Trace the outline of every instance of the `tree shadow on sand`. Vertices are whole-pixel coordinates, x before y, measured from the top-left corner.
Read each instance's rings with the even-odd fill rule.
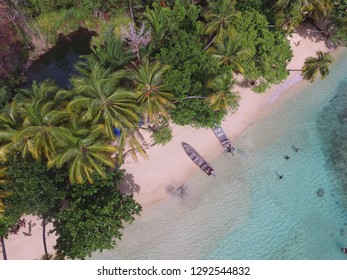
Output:
[[[302,26],[297,28],[295,33],[299,34],[302,37],[306,39],[307,38],[312,41],[316,43],[321,42],[323,41],[326,47],[330,49],[332,48],[336,48],[336,46],[330,39],[330,35],[328,30],[326,31],[321,29],[317,26],[311,23],[307,22]]]
[[[246,88],[250,88],[255,85],[251,83],[253,82],[247,79],[243,78],[242,80],[240,79],[237,84],[239,87]]]
[[[122,193],[128,195],[136,193],[139,193],[140,189],[140,186],[136,183],[135,183],[133,174],[127,173],[126,173],[123,180],[120,184],[119,188]]]

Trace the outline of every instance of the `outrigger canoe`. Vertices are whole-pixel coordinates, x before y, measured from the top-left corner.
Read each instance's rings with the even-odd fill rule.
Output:
[[[187,154],[192,160],[193,162],[199,166],[201,170],[203,170],[206,174],[210,176],[211,175],[216,176],[216,174],[212,167],[210,166],[198,152],[188,144],[184,142],[182,142],[182,146],[184,150]]]
[[[234,154],[234,150],[235,150],[231,142],[225,134],[222,128],[218,126],[217,126],[212,129],[217,138],[225,150],[225,151],[230,152],[233,156]]]

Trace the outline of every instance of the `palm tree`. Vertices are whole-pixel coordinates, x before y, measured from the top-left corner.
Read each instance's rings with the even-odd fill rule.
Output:
[[[4,87],[0,87],[0,110],[4,108],[6,102],[10,99],[11,95],[11,94],[7,87],[3,86]]]
[[[36,159],[42,158],[43,154],[49,161],[51,155],[55,153],[55,142],[52,136],[52,132],[61,124],[68,119],[70,115],[67,111],[59,110],[62,103],[60,99],[55,99],[58,88],[50,82],[46,81],[40,84],[33,83],[31,92],[32,96],[30,100],[24,100],[18,104],[19,112],[23,119],[22,128],[13,136],[13,147],[18,145],[24,157],[28,152]]]
[[[298,6],[294,6],[293,8],[288,11],[285,11],[281,10],[276,13],[276,17],[275,24],[277,28],[282,29],[288,33],[294,31],[296,27],[297,27],[301,24],[303,20],[303,16]]]
[[[48,163],[48,167],[56,167],[60,168],[65,165],[68,165],[69,179],[71,184],[82,184],[86,179],[93,184],[92,175],[97,174],[104,178],[106,175],[105,167],[113,167],[115,166],[111,158],[112,153],[116,152],[117,148],[110,145],[106,140],[104,136],[104,127],[100,125],[90,127],[80,121],[77,118],[71,119],[70,128],[60,128],[54,131],[54,136],[57,140],[60,147],[56,154]]]
[[[241,17],[241,13],[236,10],[235,5],[235,0],[219,0],[212,8],[209,13],[205,14],[205,18],[207,22],[205,29],[206,34],[214,36],[213,38],[206,48],[217,38],[221,38],[227,30],[228,31],[233,30],[237,20]]]
[[[282,26],[286,31],[291,31],[299,25],[305,18],[310,17],[317,21],[320,21],[326,18],[330,13],[333,5],[331,0],[278,0],[273,4],[272,8],[276,14],[276,26]]]
[[[106,130],[107,136],[111,139],[116,139],[113,130],[114,127],[123,128],[121,129],[138,127],[139,117],[137,113],[138,107],[135,93],[120,86],[120,81],[126,72],[122,71],[111,73],[109,69],[106,70],[98,65],[94,65],[90,74],[91,75],[83,75],[72,78],[72,83],[78,95],[75,99],[71,101],[67,107],[69,110],[79,113],[83,121],[92,121],[93,124],[103,124]]]
[[[12,142],[13,137],[18,131],[21,128],[23,121],[22,117],[20,116],[18,107],[16,102],[12,101],[11,103],[7,103],[4,107],[0,112],[0,144],[4,144]],[[4,156],[5,155],[0,152],[0,158]]]
[[[239,61],[241,59],[250,56],[250,50],[241,48],[243,47],[240,44],[240,40],[239,36],[234,33],[229,35],[215,41],[214,45],[206,51],[219,61],[219,65],[227,66],[230,65],[234,72],[238,72],[243,74],[244,71]]]
[[[207,83],[207,87],[211,89],[213,93],[207,98],[207,102],[210,104],[211,108],[215,111],[223,110],[227,110],[230,108],[235,109],[239,106],[238,102],[240,98],[237,92],[230,91],[233,86],[234,86],[235,82],[230,73],[225,72],[218,76],[213,80]]]
[[[143,147],[143,145],[140,141],[144,142],[144,139],[142,135],[139,130],[140,129],[127,129],[122,131],[121,135],[116,143],[115,143],[118,149],[118,153],[117,160],[119,164],[123,163],[124,159],[124,155],[130,153],[132,157],[135,161],[138,161],[137,152],[145,159],[148,159],[148,155]],[[130,148],[129,149],[129,150],[124,153],[123,153],[126,147]]]
[[[117,70],[126,65],[137,56],[129,49],[124,46],[122,41],[118,38],[113,35],[108,37],[103,45],[98,44],[91,48],[93,53],[84,57],[91,61],[84,63],[85,64],[92,65],[97,63],[106,68],[110,68],[113,70]]]
[[[31,90],[23,90],[23,94],[17,102],[12,102],[4,113],[0,115],[0,126],[5,127],[4,131],[0,134],[0,141],[9,143],[1,147],[0,152],[2,156],[14,149],[20,151],[23,157],[30,153],[34,159],[38,159],[44,156],[49,160],[51,156],[55,151],[55,143],[52,137],[52,131],[63,122],[69,118],[69,113],[63,110],[59,110],[62,103],[60,99],[56,99],[58,88],[50,82],[46,81],[40,84],[33,83]],[[26,95],[31,95],[30,99],[25,98]]]
[[[329,73],[329,67],[333,61],[333,59],[329,53],[324,53],[321,51],[317,51],[316,54],[317,54],[317,58],[313,57],[310,57],[306,58],[302,71],[303,78],[312,82],[316,79],[318,74],[320,74],[323,80]]]
[[[173,26],[168,24],[168,15],[169,9],[168,9],[156,4],[153,4],[153,9],[148,10],[143,14],[144,18],[148,23],[150,27],[151,31],[151,35],[153,39],[153,42],[156,48],[160,47],[164,39],[169,35],[170,35],[171,31],[173,28]]]
[[[167,87],[163,82],[165,72],[168,70],[168,66],[162,66],[159,61],[153,62],[155,63],[150,63],[148,59],[144,58],[138,67],[135,63],[133,68],[129,68],[129,71],[132,73],[133,77],[132,77],[137,87],[137,91],[139,96],[138,101],[144,114],[147,115],[150,121],[154,121],[160,116],[167,118],[169,117],[167,110],[167,108],[171,109],[175,107],[172,102],[174,95]]]

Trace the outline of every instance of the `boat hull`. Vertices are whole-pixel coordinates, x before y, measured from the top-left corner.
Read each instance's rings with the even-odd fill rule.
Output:
[[[203,171],[208,175],[216,176],[216,174],[214,170],[204,159],[197,151],[188,144],[184,142],[182,142],[182,146],[187,155],[188,155],[195,164],[199,166],[199,168]]]
[[[234,150],[235,150],[231,142],[225,134],[222,128],[218,126],[212,129],[215,135],[223,147],[225,151],[231,153],[233,156],[234,154]]]

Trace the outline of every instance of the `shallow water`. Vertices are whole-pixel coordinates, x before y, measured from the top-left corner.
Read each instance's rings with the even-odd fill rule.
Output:
[[[114,250],[94,254],[92,259],[347,259],[339,247],[347,247],[347,213],[346,209],[347,159],[346,151],[347,115],[347,87],[341,83],[347,80],[347,52],[344,52],[334,65],[328,78],[308,86],[292,96],[267,116],[253,124],[237,139],[232,139],[237,149],[235,157],[223,153],[211,163],[219,176],[211,179],[198,171],[187,183],[181,195],[173,195],[144,213],[143,217],[124,229],[124,238]],[[301,149],[297,152],[293,150],[292,145]],[[283,175],[283,179],[279,179],[278,175]],[[285,155],[290,157],[287,161]]]

